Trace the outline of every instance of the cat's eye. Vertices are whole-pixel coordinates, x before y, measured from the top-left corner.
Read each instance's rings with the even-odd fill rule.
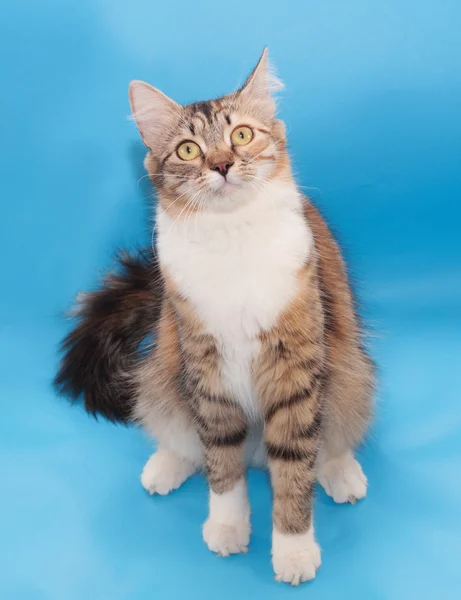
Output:
[[[177,154],[179,158],[185,161],[189,161],[197,158],[200,154],[200,147],[194,142],[190,141],[186,141],[179,145],[177,149]]]
[[[231,140],[234,145],[243,146],[248,144],[252,140],[254,135],[252,129],[247,126],[242,126],[235,128],[231,135]]]

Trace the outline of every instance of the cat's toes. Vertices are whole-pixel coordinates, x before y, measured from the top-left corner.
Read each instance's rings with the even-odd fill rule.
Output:
[[[312,529],[304,534],[283,534],[274,529],[272,545],[272,562],[276,580],[296,586],[303,582],[314,579],[317,571],[321,563],[321,556],[320,549],[314,538],[314,534]]]
[[[141,476],[141,482],[143,486],[149,494],[153,494],[166,495],[171,491],[178,488],[196,469],[191,462],[168,450],[160,449],[150,457],[143,469]]]
[[[203,527],[203,538],[209,549],[221,556],[229,556],[230,554],[245,553],[248,551],[248,547],[250,536],[250,521],[245,519],[238,523],[228,524],[218,522],[210,517],[205,523]]]
[[[318,474],[318,480],[328,495],[331,496],[336,503],[355,503],[356,501],[365,497],[367,492],[367,479],[360,465],[350,452],[338,458],[327,460],[319,465]]]

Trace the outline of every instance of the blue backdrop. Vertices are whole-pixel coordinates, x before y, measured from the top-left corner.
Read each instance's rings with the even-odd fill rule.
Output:
[[[3,0],[0,6],[1,113],[0,178],[1,219],[0,368],[0,598],[7,600],[139,600],[159,598],[284,598],[393,600],[413,598],[454,598],[460,596],[461,516],[461,274],[460,211],[461,167],[461,4],[459,0],[315,1],[235,0],[231,2],[130,0]],[[273,582],[270,561],[270,489],[264,473],[249,473],[254,529],[249,555],[220,560],[205,549],[200,532],[208,508],[204,478],[196,476],[168,498],[149,498],[137,479],[152,446],[140,431],[96,422],[55,396],[49,384],[57,364],[55,346],[67,327],[61,316],[77,291],[94,285],[116,246],[129,246],[149,239],[149,190],[142,167],[143,149],[133,124],[128,121],[127,85],[130,79],[146,79],[182,103],[228,93],[244,80],[266,43],[286,85],[280,112],[286,121],[298,181],[319,204],[339,235],[356,279],[381,377],[374,429],[361,455],[370,483],[368,499],[355,506],[335,506],[319,489],[316,500],[316,523],[325,562],[315,581],[296,590]]]

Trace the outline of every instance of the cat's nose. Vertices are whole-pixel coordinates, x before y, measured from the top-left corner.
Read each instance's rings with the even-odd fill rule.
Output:
[[[232,162],[216,162],[218,163],[214,163],[211,167],[211,169],[217,171],[224,177],[227,175],[229,170],[234,163]]]

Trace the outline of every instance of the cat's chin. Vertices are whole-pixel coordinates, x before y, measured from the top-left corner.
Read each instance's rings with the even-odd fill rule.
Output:
[[[223,181],[223,183],[218,187],[213,190],[210,195],[210,200],[213,205],[218,204],[228,205],[229,207],[234,203],[240,200],[245,189],[245,186],[241,182],[237,183],[229,181]]]
[[[217,191],[222,194],[226,196],[231,195],[234,193],[237,187],[240,187],[240,185],[236,186],[238,185],[227,180],[223,182],[223,183],[218,189]]]
[[[234,180],[229,178],[225,179],[221,178],[221,180],[213,185],[212,189],[215,194],[224,196],[228,197],[236,193],[236,191],[242,188],[242,180]]]
[[[208,202],[204,203],[203,210],[208,211],[221,213],[224,212],[233,212],[252,202],[255,197],[255,192],[251,187],[249,188],[244,185],[237,186],[229,183],[229,186],[221,190],[210,195]]]
[[[221,187],[220,191],[220,195],[229,202],[239,201],[243,198],[248,199],[249,194],[253,194],[255,192],[251,187],[247,186],[242,182],[237,183],[229,182],[225,182],[225,184]]]

